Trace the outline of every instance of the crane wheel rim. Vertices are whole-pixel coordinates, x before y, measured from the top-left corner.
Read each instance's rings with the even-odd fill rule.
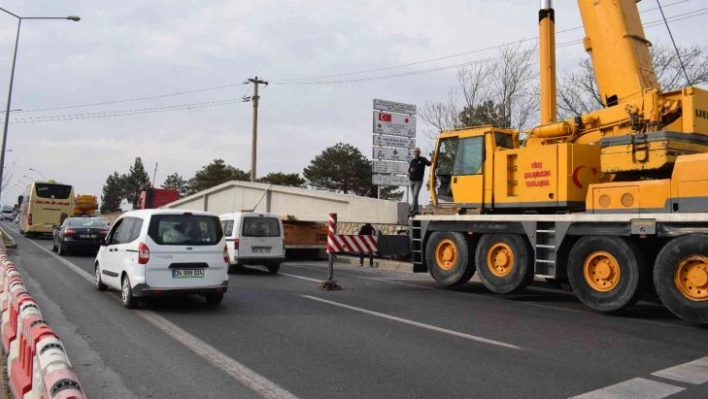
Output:
[[[457,246],[453,240],[447,239],[443,239],[437,244],[435,252],[436,259],[436,263],[437,267],[445,271],[449,271],[453,269],[457,263],[458,255],[458,250]]]
[[[674,282],[676,287],[685,298],[695,302],[708,301],[708,257],[700,255],[693,255],[685,258],[680,261],[674,275]]]
[[[515,258],[513,249],[507,243],[499,242],[490,246],[487,252],[487,267],[494,276],[502,278],[510,274],[514,267]]]
[[[606,251],[595,251],[588,256],[583,266],[583,273],[585,280],[589,287],[598,292],[608,292],[616,288],[620,282],[621,272],[620,264],[613,255]]]

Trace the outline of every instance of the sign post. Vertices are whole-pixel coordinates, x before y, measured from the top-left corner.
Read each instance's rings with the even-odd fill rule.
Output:
[[[328,235],[327,242],[328,264],[328,279],[321,284],[320,288],[324,290],[341,290],[341,287],[333,279],[333,274],[335,254],[334,243],[334,237],[337,233],[337,213],[330,213],[328,219]]]
[[[406,186],[406,202],[408,202],[408,187],[410,183],[408,176],[408,166],[412,158],[411,150],[416,147],[416,117],[417,109],[415,105],[375,99],[373,103],[373,147],[372,156],[373,162],[372,173],[372,183],[377,186],[378,198],[381,198],[381,186]]]

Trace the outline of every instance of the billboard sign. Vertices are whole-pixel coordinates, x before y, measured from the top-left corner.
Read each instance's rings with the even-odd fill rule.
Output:
[[[402,174],[404,175],[408,173],[409,164],[404,162],[382,161],[374,160],[372,169],[374,174]]]
[[[372,179],[373,184],[379,186],[410,186],[410,181],[407,176],[399,175],[374,174],[373,174]]]
[[[414,138],[400,137],[389,136],[379,135],[373,135],[373,145],[383,147],[393,147],[403,149],[412,149],[415,147],[416,141]]]
[[[376,160],[382,160],[399,161],[410,162],[413,157],[411,151],[406,149],[389,148],[381,147],[373,147],[373,154],[372,158]]]
[[[400,103],[378,99],[374,99],[374,103],[373,107],[375,111],[376,110],[388,112],[405,114],[414,115],[416,114],[416,105]]]
[[[416,138],[416,117],[414,116],[388,113],[380,111],[374,111],[374,122],[373,131],[374,133],[391,135],[412,138]]]

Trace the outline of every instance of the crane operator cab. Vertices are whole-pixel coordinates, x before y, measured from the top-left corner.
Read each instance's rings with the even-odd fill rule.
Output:
[[[457,208],[484,208],[485,196],[485,169],[491,170],[493,166],[493,156],[495,152],[519,147],[518,132],[512,130],[491,128],[490,126],[454,130],[442,133],[438,140],[431,168],[430,181],[430,188],[434,205],[443,207],[447,205]],[[490,197],[486,202],[491,205]]]
[[[502,213],[527,212],[542,213],[564,211],[583,211],[586,207],[586,198],[590,185],[607,181],[609,176],[600,172],[600,147],[595,145],[560,143],[540,146],[520,147],[518,131],[484,126],[474,128],[462,129],[440,133],[431,167],[430,186],[434,206],[464,210],[473,209],[483,213]]]

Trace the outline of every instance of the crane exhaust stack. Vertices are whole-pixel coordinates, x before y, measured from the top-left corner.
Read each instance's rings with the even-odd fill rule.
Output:
[[[557,118],[556,67],[555,32],[555,19],[554,10],[552,7],[552,0],[541,0],[541,7],[539,13],[540,71],[541,107],[541,125],[556,122]]]

